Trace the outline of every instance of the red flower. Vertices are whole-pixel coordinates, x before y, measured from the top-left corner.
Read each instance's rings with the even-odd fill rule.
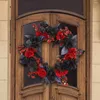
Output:
[[[36,36],[41,36],[42,33],[40,32],[38,26],[35,24],[34,23],[32,27],[35,29],[36,32]]]
[[[69,27],[65,27],[65,32],[63,33],[67,36],[68,35],[73,33],[67,28]]]
[[[42,37],[43,35],[45,39],[47,39],[51,36],[47,35],[49,34],[45,32],[41,34]]]
[[[29,58],[34,57],[34,55],[36,51],[35,49],[31,48],[26,48],[25,55],[24,53],[25,57]]]
[[[36,35],[37,37],[42,35],[43,34],[39,31],[36,31]]]
[[[35,30],[36,31],[36,35],[37,37],[40,36],[44,36],[45,39],[48,39],[49,37],[48,33],[46,32],[43,33],[41,32],[36,24],[32,24],[34,25],[32,26]]]
[[[64,70],[62,73],[62,76],[64,76],[68,74],[68,70]]]
[[[45,69],[39,67],[37,70],[38,71],[33,72],[29,72],[28,75],[29,77],[34,78],[35,78],[36,74],[37,75],[42,78],[46,77],[47,73],[45,70]]]
[[[18,49],[21,55],[22,54],[26,51],[26,48],[23,46],[19,46]]]
[[[46,73],[45,69],[39,67],[37,71],[37,75],[41,77],[42,78],[46,77],[47,73]]]
[[[36,31],[36,35],[37,37],[40,36],[44,36],[44,39],[48,39],[50,36],[49,37],[48,33],[45,32],[43,33],[39,31]]]
[[[52,40],[48,39],[47,42],[50,43],[51,43]]]
[[[33,74],[31,77],[32,79],[36,78]]]
[[[36,58],[37,65],[38,64],[40,63],[40,58]]]
[[[62,31],[58,31],[58,32],[56,36],[57,41],[58,40],[62,40],[66,37]]]
[[[38,73],[36,72],[29,72],[28,75],[30,77],[33,79],[34,79],[36,74]]]
[[[54,39],[54,38],[49,36],[47,42],[50,43],[55,40]]]
[[[52,36],[51,40],[54,41],[54,38]]]
[[[75,48],[71,48],[67,51],[69,52],[64,56],[64,60],[75,59],[76,59],[77,53],[77,49]]]
[[[55,70],[55,73],[57,77],[61,77],[66,75],[67,73],[68,75],[68,70],[61,71],[59,70]]]
[[[61,41],[60,46],[63,46],[64,43],[62,42]]]
[[[71,31],[68,30],[64,32],[65,35],[68,36],[66,35],[72,34]]]
[[[65,29],[60,29],[60,32],[59,30],[56,36],[57,41],[58,40],[62,40],[66,38],[69,34],[72,34],[70,30],[69,31],[68,27],[65,27]]]

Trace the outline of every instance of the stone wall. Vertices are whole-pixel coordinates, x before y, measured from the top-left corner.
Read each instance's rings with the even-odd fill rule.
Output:
[[[8,98],[8,89],[9,85],[8,87],[9,80],[9,76],[8,72],[9,68],[8,64],[9,66],[8,61],[8,54],[9,50],[8,48],[9,40],[8,42],[9,38],[8,39],[9,31],[9,16],[8,18],[9,14],[8,16],[9,11],[8,6],[9,5],[8,0],[0,0],[0,100],[8,100],[9,96]]]
[[[93,0],[93,19],[92,23],[93,27],[92,32],[93,33],[92,38],[92,55],[93,53],[92,58],[92,100],[99,100],[100,98],[100,0]]]

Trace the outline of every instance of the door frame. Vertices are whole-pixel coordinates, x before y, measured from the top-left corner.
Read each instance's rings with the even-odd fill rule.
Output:
[[[91,64],[92,66],[92,57],[91,59],[92,55],[92,31],[91,33],[92,26],[91,28],[92,24],[92,16],[91,18],[92,14],[92,4],[91,0],[84,0],[85,15],[84,17],[86,20],[86,34],[87,32],[86,39],[86,60],[87,58],[86,66],[88,66],[86,70],[87,78],[86,77],[87,91],[86,95],[87,99],[85,100],[91,100],[91,86],[92,88],[91,83],[92,83],[91,81],[92,77],[91,76],[92,68]],[[10,46],[11,62],[11,68],[10,66],[11,71],[11,75],[10,77],[11,81],[10,84],[11,82],[10,89],[10,96],[11,100],[15,100],[15,81],[16,83],[15,76],[15,67],[14,69],[15,65],[15,60],[16,62],[15,56],[16,50],[15,48],[16,44],[15,46],[16,42],[16,20],[20,19],[21,17],[18,18],[16,14],[17,13],[16,10],[17,12],[16,8],[17,0],[11,0],[11,18],[10,29],[11,27],[10,32]],[[62,13],[66,13],[66,14],[75,16],[79,17],[81,17],[71,12],[65,11],[67,12],[63,12],[61,11]],[[34,12],[31,14],[39,13],[43,12],[43,11],[38,11],[40,12]],[[48,11],[45,10],[44,11],[44,13]],[[58,11],[53,11],[56,12]],[[23,15],[22,17],[24,17]],[[91,27],[88,27],[89,26]]]

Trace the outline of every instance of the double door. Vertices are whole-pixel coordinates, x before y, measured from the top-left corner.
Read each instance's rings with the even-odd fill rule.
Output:
[[[15,100],[86,100],[86,74],[85,54],[81,57],[77,66],[77,69],[73,71],[69,72],[68,80],[69,84],[68,86],[61,85],[56,83],[48,84],[48,85],[43,83],[38,79],[30,79],[27,75],[28,68],[22,67],[22,66],[19,62],[20,55],[18,52],[18,46],[23,44],[24,39],[24,35],[31,34],[32,34],[33,29],[32,31],[31,25],[34,23],[38,23],[44,21],[45,21],[51,26],[55,26],[59,24],[60,23],[64,23],[69,26],[69,27],[73,33],[77,35],[77,44],[78,48],[85,50],[85,24],[84,20],[81,19],[76,17],[64,14],[56,13],[42,13],[38,14],[34,14],[17,20],[16,23],[16,64],[15,68],[16,72],[15,85]],[[46,62],[48,62],[51,66],[55,63],[56,59],[56,57],[59,53],[59,47],[52,48],[52,45],[44,42],[41,47],[42,52],[42,56]]]

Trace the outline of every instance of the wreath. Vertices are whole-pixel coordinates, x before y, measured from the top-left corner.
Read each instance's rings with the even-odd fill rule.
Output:
[[[32,78],[33,79],[39,77],[45,81],[43,82],[49,83],[56,82],[60,84],[66,85],[67,87],[68,83],[68,79],[67,76],[69,71],[77,68],[77,64],[80,57],[84,52],[84,50],[78,49],[77,46],[77,35],[74,35],[69,29],[66,25],[58,24],[58,26],[54,27],[49,26],[46,22],[41,22],[37,25],[38,24],[32,24],[32,26],[35,31],[35,35],[26,35],[24,36],[24,40],[25,40],[23,45],[19,46],[18,49],[20,53],[20,64],[21,64],[25,67],[29,67],[28,77]],[[61,53],[57,57],[57,59],[55,63],[52,67],[48,65],[48,62],[44,62],[44,61],[40,53],[41,53],[41,50],[40,50],[42,42],[52,43],[52,47],[55,47],[55,45],[58,45],[60,49]]]

